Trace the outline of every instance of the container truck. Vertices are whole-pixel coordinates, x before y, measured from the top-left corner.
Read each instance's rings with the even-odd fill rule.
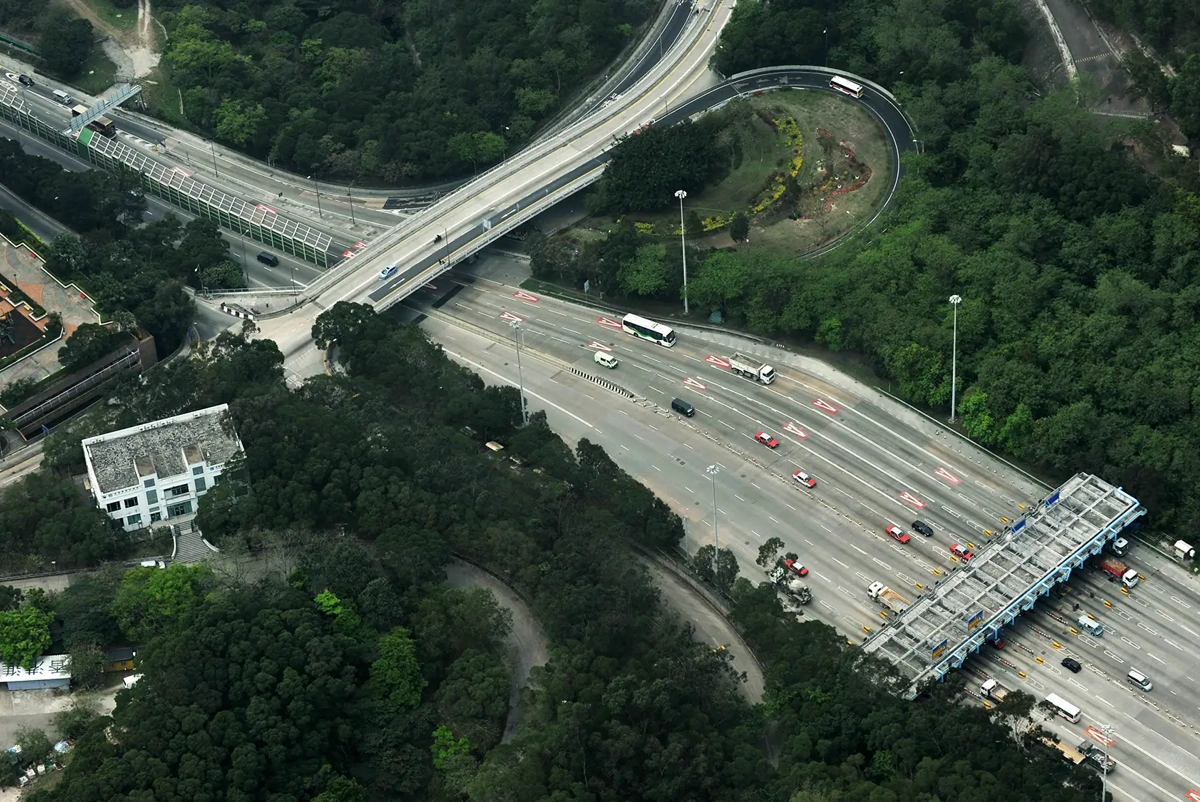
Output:
[[[758,360],[739,353],[727,357],[732,372],[743,377],[755,380],[765,385],[774,383],[776,375],[773,367]]]
[[[901,613],[910,606],[910,602],[902,596],[884,585],[880,582],[873,582],[867,589],[869,597],[886,607],[893,612],[898,614]]]
[[[1109,574],[1113,581],[1120,581],[1126,588],[1131,588],[1137,585],[1139,580],[1139,576],[1137,571],[1121,560],[1114,558],[1106,558],[1101,562],[1101,566],[1104,571]]]

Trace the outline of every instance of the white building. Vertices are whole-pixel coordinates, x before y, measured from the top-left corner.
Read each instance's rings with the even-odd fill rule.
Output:
[[[226,404],[217,406],[86,439],[82,442],[91,490],[99,506],[129,532],[167,519],[196,513],[198,497],[220,482],[221,473],[229,460],[243,451]]]

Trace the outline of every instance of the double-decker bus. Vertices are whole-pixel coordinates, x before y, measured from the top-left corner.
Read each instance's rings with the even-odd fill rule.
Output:
[[[622,328],[625,333],[655,342],[663,347],[672,347],[676,342],[676,335],[670,327],[633,314],[626,314],[622,321]]]
[[[1056,694],[1051,693],[1046,699],[1046,702],[1053,708],[1055,713],[1073,723],[1079,722],[1081,717],[1081,710],[1077,707]]]
[[[830,87],[835,90],[840,92],[857,98],[861,98],[863,94],[863,87],[858,84],[840,76],[834,76],[830,82]]]

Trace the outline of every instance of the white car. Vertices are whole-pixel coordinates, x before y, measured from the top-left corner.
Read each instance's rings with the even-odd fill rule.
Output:
[[[381,269],[379,276],[380,280],[385,280],[397,274],[398,270],[398,264],[391,264]]]
[[[795,471],[793,476],[796,481],[802,485],[811,489],[816,487],[816,480],[805,472],[803,471]]]

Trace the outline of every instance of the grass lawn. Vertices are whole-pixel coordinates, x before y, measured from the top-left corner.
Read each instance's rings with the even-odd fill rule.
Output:
[[[136,4],[129,8],[118,9],[108,0],[86,0],[88,6],[103,20],[119,30],[126,31],[131,31],[135,29],[137,24],[138,9]]]
[[[884,196],[897,168],[880,124],[860,104],[848,98],[819,91],[784,89],[744,98],[741,110],[720,137],[730,156],[730,172],[722,182],[686,198],[685,205],[703,219],[732,216],[736,212],[751,212],[754,200],[760,200],[771,172],[788,173],[794,153],[782,134],[761,117],[779,121],[791,118],[802,136],[802,166],[795,180],[804,189],[796,220],[788,219],[792,210],[777,202],[752,218],[751,246],[804,253],[833,239],[871,217]],[[865,186],[830,198],[830,194],[844,187],[836,180],[826,183],[825,154],[817,135],[822,128],[833,136],[833,176],[849,175],[846,154],[851,149],[860,163],[871,170]],[[658,233],[678,235],[678,208],[673,205],[661,213],[630,215],[636,221],[651,224]],[[729,247],[728,231],[721,229],[706,235],[698,244],[711,247]],[[610,226],[606,219],[593,219],[582,222],[579,228],[605,230]],[[820,192],[807,189],[822,184]]]
[[[97,96],[101,95],[113,85],[117,69],[116,65],[109,59],[99,47],[94,47],[79,76],[72,81],[73,85],[90,95]]]

